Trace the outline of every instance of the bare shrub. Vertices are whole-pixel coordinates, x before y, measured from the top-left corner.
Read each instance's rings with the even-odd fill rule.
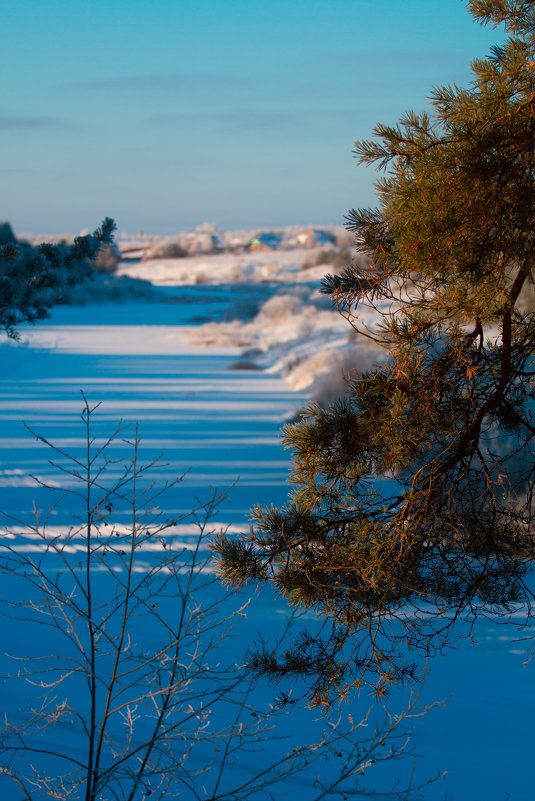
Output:
[[[142,465],[137,427],[131,439],[121,422],[109,436],[95,437],[94,410],[85,399],[81,416],[84,434],[82,451],[70,453],[29,429],[52,452],[51,463],[63,477],[62,484],[37,482],[58,495],[56,503],[45,517],[36,510],[31,523],[3,514],[8,525],[0,539],[1,566],[5,581],[4,620],[17,624],[26,651],[11,656],[15,667],[1,676],[20,700],[21,710],[6,715],[0,734],[0,771],[4,800],[37,801],[48,798],[93,801],[137,801],[174,798],[217,801],[275,797],[297,772],[305,798],[345,797],[347,793],[371,797],[356,781],[375,767],[412,753],[409,736],[401,730],[408,718],[419,715],[414,696],[401,716],[386,718],[383,726],[374,727],[367,717],[355,724],[351,718],[326,719],[320,728],[312,722],[312,734],[297,744],[280,739],[279,718],[295,705],[258,702],[255,674],[228,643],[234,625],[244,618],[244,605],[236,605],[236,595],[222,590],[211,568],[207,537],[216,531],[214,516],[224,495],[214,492],[189,513],[170,520],[162,518],[158,505],[163,493],[177,487],[183,477],[157,488],[149,477],[158,460]],[[411,798],[416,786],[401,791],[397,785],[380,798]],[[64,501],[76,505],[67,525],[57,525]]]

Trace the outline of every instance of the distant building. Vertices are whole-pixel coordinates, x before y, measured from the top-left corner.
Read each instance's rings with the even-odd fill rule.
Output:
[[[249,243],[249,247],[253,250],[260,250],[277,249],[281,243],[281,237],[273,232],[266,232],[264,233],[259,233],[252,238]]]
[[[296,241],[299,246],[310,248],[333,244],[335,243],[335,238],[321,229],[309,229],[308,231],[300,233],[296,236]]]

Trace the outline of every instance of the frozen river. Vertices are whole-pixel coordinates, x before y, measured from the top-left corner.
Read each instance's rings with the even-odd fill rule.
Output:
[[[226,287],[189,288],[188,300],[181,304],[132,304],[58,308],[50,319],[23,331],[21,344],[2,343],[2,392],[0,398],[0,508],[19,518],[30,513],[34,499],[39,507],[47,506],[47,491],[35,486],[32,475],[45,482],[57,479],[45,447],[30,436],[21,421],[75,455],[84,448],[80,425],[81,389],[91,403],[101,402],[96,419],[98,435],[110,430],[119,418],[140,426],[143,459],[149,461],[162,453],[164,461],[153,469],[152,478],[160,482],[190,469],[190,473],[173,498],[173,512],[189,509],[195,496],[203,496],[210,486],[223,490],[236,482],[220,512],[221,524],[246,527],[249,510],[254,503],[284,503],[288,490],[289,454],[280,446],[279,429],[304,401],[280,377],[255,370],[232,369],[242,353],[240,348],[192,346],[187,335],[187,326],[206,319],[221,318],[237,296]],[[531,725],[535,712],[533,685],[535,664],[524,665],[526,643],[515,641],[522,636],[512,624],[501,627],[482,621],[474,631],[475,646],[465,642],[433,661],[424,693],[426,701],[444,700],[446,706],[417,721],[417,748],[425,755],[425,775],[452,768],[447,777],[421,794],[430,801],[442,800],[447,794],[460,801],[524,801],[533,795]],[[269,597],[254,598],[249,611],[252,626],[263,627],[279,615]],[[20,632],[6,625],[3,632],[7,650],[20,639]]]

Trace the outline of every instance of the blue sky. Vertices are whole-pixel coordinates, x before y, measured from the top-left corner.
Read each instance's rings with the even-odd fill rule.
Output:
[[[171,234],[209,220],[226,229],[304,223],[341,223],[348,208],[374,204],[374,172],[357,166],[352,153],[354,140],[369,137],[375,122],[394,123],[406,108],[423,109],[432,85],[449,82],[468,83],[471,58],[486,54],[501,33],[476,25],[459,0],[140,0],[0,0],[2,35],[0,66],[5,83],[0,114],[0,219],[9,219],[16,231],[64,232],[96,227],[105,215],[115,217],[121,230]]]

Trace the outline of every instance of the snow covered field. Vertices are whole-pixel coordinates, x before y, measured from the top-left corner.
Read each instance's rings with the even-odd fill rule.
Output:
[[[34,500],[39,508],[49,507],[49,493],[34,483],[32,475],[45,482],[58,480],[45,447],[30,436],[22,421],[69,452],[78,453],[84,447],[80,431],[81,389],[91,403],[102,402],[97,418],[97,435],[102,435],[120,418],[140,426],[143,457],[149,461],[163,453],[163,461],[150,475],[158,482],[192,470],[169,501],[169,512],[185,511],[212,486],[222,490],[234,484],[218,515],[218,524],[241,528],[247,525],[248,512],[253,503],[284,503],[290,455],[280,446],[278,430],[312,396],[326,400],[343,388],[344,378],[354,364],[365,370],[382,356],[351,337],[348,327],[313,290],[317,269],[301,271],[291,252],[283,265],[270,254],[239,261],[229,256],[122,265],[121,274],[151,280],[160,294],[149,300],[55,308],[50,320],[23,330],[21,343],[0,343],[4,389],[0,398],[0,507],[16,518],[28,516]],[[422,798],[438,801],[448,794],[461,801],[523,801],[533,795],[531,724],[535,711],[533,696],[533,663],[525,664],[526,646],[513,624],[501,627],[482,620],[474,629],[474,646],[466,640],[432,662],[424,693],[425,701],[445,700],[446,705],[415,722],[421,734],[415,743],[425,758],[417,767],[420,778],[451,768],[446,778],[422,792]],[[256,628],[266,632],[283,618],[281,603],[267,595],[253,596],[243,646]],[[20,629],[3,623],[5,651],[12,651],[20,641]],[[298,778],[286,788],[298,798],[311,799],[310,784]],[[60,533],[66,522],[60,515],[52,521]],[[16,708],[18,699],[2,694],[10,709]],[[20,535],[20,548],[30,548],[33,541]],[[8,801],[20,801],[21,793],[1,796]],[[295,719],[297,726],[307,727],[306,715]],[[381,775],[370,781],[379,787]]]

